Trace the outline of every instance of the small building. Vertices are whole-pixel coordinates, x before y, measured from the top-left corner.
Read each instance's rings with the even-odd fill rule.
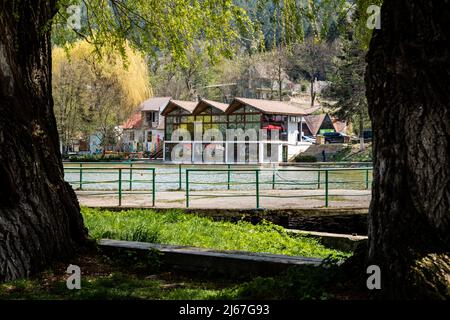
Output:
[[[348,126],[347,122],[341,121],[331,117],[328,113],[326,113],[315,115],[309,115],[305,117],[306,126],[303,126],[303,136],[311,136],[315,137],[326,132],[338,132],[346,134]]]
[[[147,151],[155,154],[159,148],[162,148],[164,137],[164,117],[161,116],[161,112],[167,105],[171,99],[171,97],[153,97],[141,103],[137,111],[127,120],[123,126],[122,146],[124,151],[129,152],[142,152]]]
[[[171,100],[162,112],[165,120],[164,160],[173,162],[206,163],[262,163],[285,162],[293,156],[307,149],[311,144],[301,141],[301,132],[306,124],[305,117],[318,108],[305,110],[298,105],[286,102],[256,99],[235,98],[229,105],[213,101],[202,99],[196,102]]]

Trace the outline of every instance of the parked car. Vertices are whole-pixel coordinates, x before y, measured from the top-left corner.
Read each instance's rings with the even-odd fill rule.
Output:
[[[308,142],[314,144],[316,144],[316,139],[312,137],[308,136],[304,136],[302,137],[304,142]]]
[[[365,130],[367,131],[363,131],[363,135],[365,143],[366,142],[371,142],[372,140],[372,130]]]
[[[346,137],[347,136],[343,134],[338,132],[327,132],[323,134],[325,144],[338,143],[345,143]]]
[[[362,132],[364,133],[363,134],[364,142],[372,142],[372,131],[370,130],[366,130]],[[356,135],[351,137],[351,142],[354,144],[360,143],[360,136],[358,135]]]

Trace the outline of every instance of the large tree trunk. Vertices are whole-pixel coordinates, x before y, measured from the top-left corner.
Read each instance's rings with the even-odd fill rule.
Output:
[[[43,268],[56,259],[66,258],[75,253],[86,238],[86,233],[76,197],[71,187],[65,183],[54,114],[51,90],[51,47],[49,21],[55,13],[55,1],[39,0],[26,0],[16,1],[0,0],[0,207],[0,281],[25,277]]]
[[[381,269],[382,293],[385,298],[450,298],[450,91],[450,29],[447,24],[450,14],[450,0],[433,1],[427,0],[385,0],[382,9],[381,30],[375,30],[368,55],[368,67],[366,75],[367,94],[374,135],[374,174],[373,193],[369,216],[369,263],[379,265]]]
[[[364,119],[363,112],[360,112],[359,115],[359,127],[360,145],[360,151],[364,151],[365,150],[364,135]]]

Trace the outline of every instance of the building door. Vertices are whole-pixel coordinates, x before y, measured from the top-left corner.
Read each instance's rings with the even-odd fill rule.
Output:
[[[288,162],[288,146],[284,145],[282,147],[282,161],[284,162]]]

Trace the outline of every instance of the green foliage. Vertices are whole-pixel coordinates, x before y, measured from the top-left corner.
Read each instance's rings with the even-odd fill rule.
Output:
[[[340,273],[337,265],[334,259],[326,260],[321,267],[313,267],[291,268],[276,277],[258,277],[250,281],[225,290],[218,297],[222,299],[244,299],[257,300],[262,299],[285,300],[295,299],[298,300],[321,300],[332,299],[333,297],[329,290],[339,278]]]
[[[97,209],[83,208],[82,212],[85,224],[89,230],[90,235],[96,239],[105,238],[159,243],[167,244],[193,246],[225,250],[238,250],[254,252],[261,252],[312,257],[325,257],[331,254],[336,255],[342,253],[335,250],[327,249],[315,239],[289,234],[281,227],[265,221],[256,225],[243,221],[235,223],[227,222],[216,222],[209,218],[188,214],[175,210],[161,213],[150,210],[133,210],[120,212],[102,211]]]
[[[358,148],[355,146],[349,146],[345,148],[336,154],[335,159],[335,161],[339,161],[360,162],[371,162],[373,161],[372,154],[372,143],[367,143],[364,151],[362,151]]]
[[[355,29],[355,35],[363,49],[367,49],[368,48],[373,31],[367,28],[367,19],[369,18],[369,14],[367,12],[367,8],[372,5],[382,6],[383,0],[356,0],[355,3],[354,10],[355,12],[352,19],[354,21]]]
[[[137,274],[115,271],[107,275],[83,276],[81,280],[81,290],[67,290],[65,279],[61,279],[50,274],[41,278],[12,281],[0,284],[0,299],[53,300],[61,300],[117,299],[138,300],[147,299],[152,300],[156,299],[161,300],[235,300],[258,299],[283,300],[287,299],[306,300],[333,299],[332,287],[339,287],[340,276],[339,270],[335,265],[327,268],[320,268],[314,267],[298,269],[292,268],[275,277],[258,277],[252,280],[238,284],[228,281],[217,279],[183,279],[174,283],[167,283],[157,276],[146,277],[144,273]],[[146,270],[151,272],[155,270]]]
[[[206,43],[206,51],[212,60],[219,55],[230,56],[233,51],[233,46],[241,34],[252,37],[253,27],[244,10],[238,6],[234,5],[232,0],[181,0],[161,1],[131,0],[127,1],[117,0],[108,1],[98,0],[58,0],[59,9],[53,25],[53,41],[59,45],[63,45],[72,40],[81,38],[88,39],[95,47],[96,53],[101,54],[113,50],[122,53],[125,57],[125,45],[127,40],[134,46],[156,58],[162,53],[170,57],[179,64],[188,67],[187,53],[194,48],[196,41],[201,40]],[[83,16],[80,30],[70,30],[65,27],[70,14],[65,9],[71,4],[81,5]]]
[[[125,60],[117,53],[102,56],[101,60],[91,56],[94,46],[85,41],[79,41],[73,44],[70,56],[61,48],[54,48],[52,52],[52,74],[53,78],[52,85],[54,101],[54,110],[60,138],[64,148],[69,148],[74,140],[82,139],[87,140],[92,134],[96,134],[103,149],[107,146],[116,144],[118,132],[114,129],[117,125],[122,123],[139,104],[150,96],[149,79],[146,62],[140,53],[132,50],[129,46],[125,46],[125,52],[127,56],[127,65],[124,69]]]
[[[95,276],[83,276],[81,280],[81,290],[68,290],[66,286],[66,281],[52,278],[50,280],[44,279],[24,280],[12,281],[4,284],[0,284],[0,299],[53,300],[65,299],[70,300],[104,299],[135,300],[147,299],[151,300],[158,299],[174,300],[183,299],[213,299],[221,290],[213,285],[204,283],[185,280],[182,285],[174,286],[174,288],[165,288],[165,283],[158,279],[149,279],[132,274],[128,274],[123,272],[114,272],[109,275]]]
[[[70,162],[95,162],[114,161],[118,161],[125,160],[125,157],[120,155],[105,155],[104,157],[101,155],[95,155],[87,154],[89,155],[75,156],[70,156],[69,159]]]
[[[115,250],[112,253],[107,250],[104,250],[105,258],[109,260],[113,264],[122,269],[131,270],[134,272],[142,273],[143,272],[160,272],[162,263],[161,260],[162,253],[160,251],[152,249],[148,251],[140,251],[128,250],[124,249],[119,251]]]
[[[317,162],[317,158],[314,156],[310,155],[306,155],[298,154],[294,159],[295,162]]]
[[[334,63],[336,71],[331,80],[332,84],[324,94],[329,98],[337,102],[331,106],[335,115],[342,120],[351,120],[355,115],[358,116],[362,114],[363,118],[368,118],[367,103],[365,92],[365,84],[364,79],[366,63],[365,62],[365,51],[355,37],[351,37],[343,39],[342,52],[337,58]]]

